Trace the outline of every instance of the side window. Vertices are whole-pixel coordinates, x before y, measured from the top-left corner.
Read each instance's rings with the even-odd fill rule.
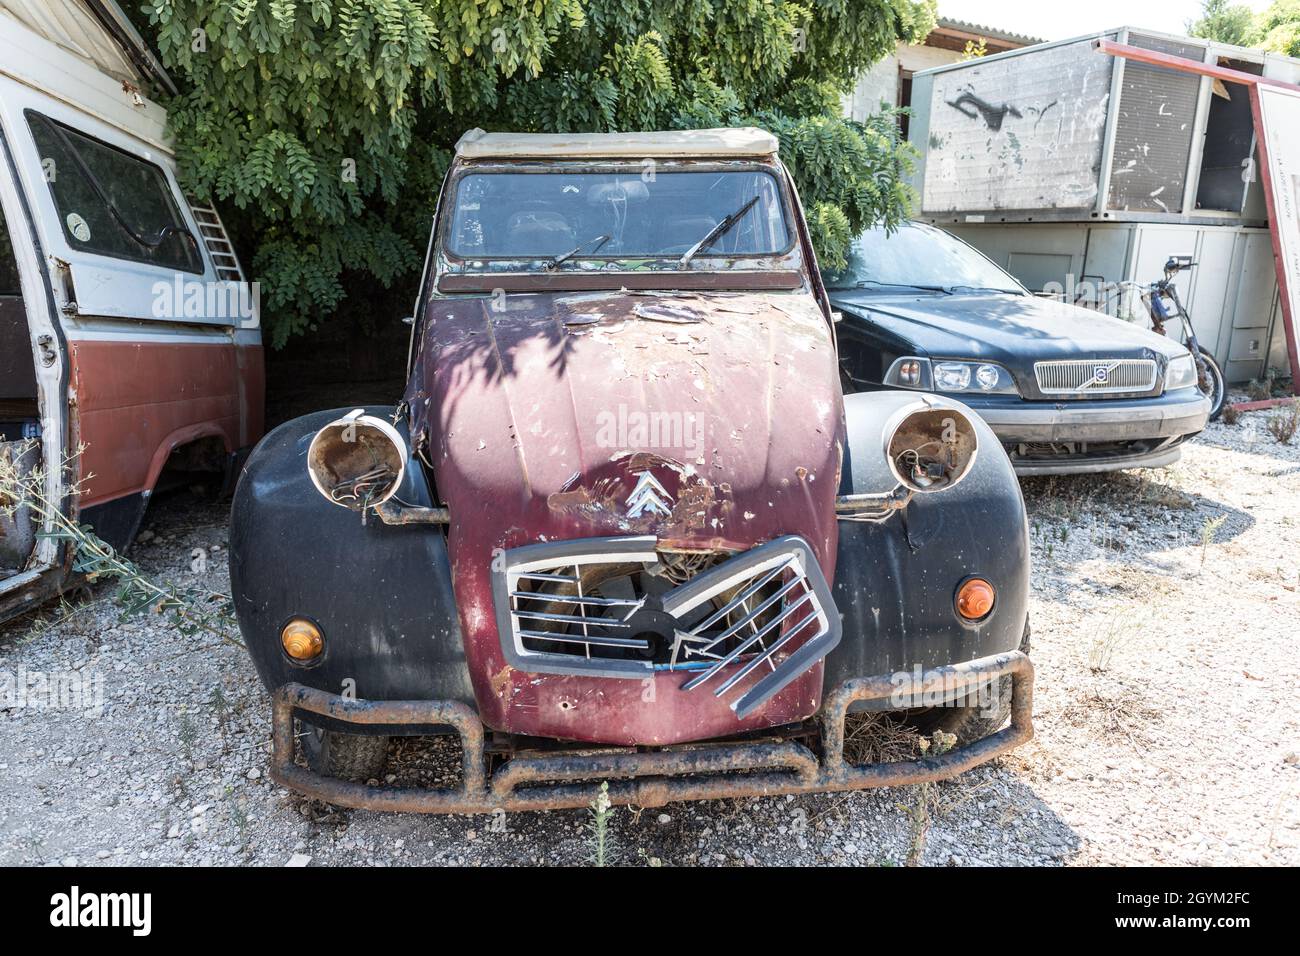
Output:
[[[67,241],[73,249],[195,273],[203,272],[202,262],[174,200],[168,181],[160,167],[74,130],[37,113],[27,111],[28,121]]]

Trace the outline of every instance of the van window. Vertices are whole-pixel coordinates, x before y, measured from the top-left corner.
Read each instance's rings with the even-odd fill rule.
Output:
[[[160,167],[29,110],[28,123],[40,154],[43,172],[50,186],[65,237],[73,249],[202,274],[203,264],[173,198],[168,180]]]

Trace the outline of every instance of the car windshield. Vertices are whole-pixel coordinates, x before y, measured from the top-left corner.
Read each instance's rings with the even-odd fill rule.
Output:
[[[459,179],[446,248],[457,257],[469,259],[524,259],[561,260],[572,269],[580,260],[670,257],[679,260],[694,250],[694,257],[775,255],[791,245],[783,198],[776,177],[764,170],[740,169],[707,171],[647,170],[638,165],[623,172],[588,172],[567,170],[469,173]]]
[[[899,228],[888,236],[883,228],[870,229],[859,236],[851,246],[846,267],[837,271],[827,270],[823,275],[829,289],[914,288],[953,291],[965,289],[1001,291],[1023,293],[1023,289],[1015,279],[972,248],[942,231],[908,224]]]

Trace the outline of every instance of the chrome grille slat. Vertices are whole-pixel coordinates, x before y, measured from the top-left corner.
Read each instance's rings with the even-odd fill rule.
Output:
[[[1159,371],[1156,361],[1149,359],[1080,359],[1036,362],[1034,366],[1035,376],[1040,392],[1045,395],[1085,395],[1148,392],[1155,388]]]
[[[755,658],[741,668],[724,682],[714,693],[719,697],[745,677],[797,636],[803,629],[816,620],[817,614],[815,610],[797,624],[790,627],[785,634],[778,639],[768,653],[760,657]]]
[[[756,642],[760,643],[763,636],[786,619],[811,598],[811,592],[805,592],[794,602],[786,606],[779,614],[706,671],[694,678],[683,686],[683,690],[689,690],[706,682],[730,664],[735,662]],[[760,662],[764,659],[770,659],[770,655],[775,652],[776,646],[770,650],[765,649],[760,657],[754,658],[755,662]],[[724,684],[724,688],[730,686],[735,681]],[[721,691],[716,692],[720,695]]]
[[[789,567],[789,561],[772,569],[759,580],[747,586],[745,590],[722,608],[717,611],[695,629],[697,631],[710,627],[733,611],[735,606],[742,604],[760,591],[762,587],[769,583],[778,575]]]
[[[597,607],[636,607],[641,605],[642,601],[636,599],[604,598],[590,596],[566,595],[543,592],[513,591],[510,596],[514,599],[538,600],[550,603],[566,603]]]
[[[549,621],[557,623],[584,625],[590,625],[595,624],[603,627],[622,628],[628,628],[628,624],[620,620],[611,620],[607,618],[594,618],[582,616],[558,614],[553,612],[531,611],[516,608],[515,614],[517,617]]]
[[[802,586],[802,580],[798,576],[785,584],[756,608],[750,611],[735,624],[700,648],[685,647],[685,652],[688,656],[697,655],[709,652],[718,644],[733,636],[747,625],[752,625],[755,620],[793,589]],[[738,605],[743,607],[742,599],[738,597],[728,604],[724,610],[732,610]],[[707,627],[707,623],[694,629],[698,631]]]
[[[553,641],[563,643],[588,644],[611,647],[645,650],[649,648],[648,642],[642,639],[599,636],[593,636],[588,634],[578,635],[571,635],[562,633],[525,630],[520,630],[520,635],[532,639]]]
[[[578,578],[568,575],[534,572],[525,572],[518,575],[521,580],[527,580],[578,584]]]

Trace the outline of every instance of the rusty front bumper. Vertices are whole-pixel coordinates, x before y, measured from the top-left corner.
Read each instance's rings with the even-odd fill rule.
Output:
[[[860,765],[847,763],[843,751],[846,715],[855,701],[888,699],[898,688],[888,675],[845,681],[827,698],[819,716],[822,755],[795,741],[688,745],[651,751],[566,752],[510,759],[488,777],[483,726],[471,706],[447,701],[355,701],[293,683],[279,688],[273,696],[272,779],[285,787],[336,805],[398,812],[455,813],[510,812],[586,807],[594,798],[602,781],[608,782],[611,802],[654,808],[670,802],[848,790],[916,784],[951,777],[1022,744],[1032,737],[1033,665],[1025,654],[1015,651],[928,671],[913,694],[976,687],[1008,674],[1013,680],[1010,725],[993,735],[942,755],[906,762]],[[375,787],[323,776],[295,764],[294,716],[317,714],[364,729],[367,725],[448,725],[458,733],[463,752],[463,773],[459,789]]]

